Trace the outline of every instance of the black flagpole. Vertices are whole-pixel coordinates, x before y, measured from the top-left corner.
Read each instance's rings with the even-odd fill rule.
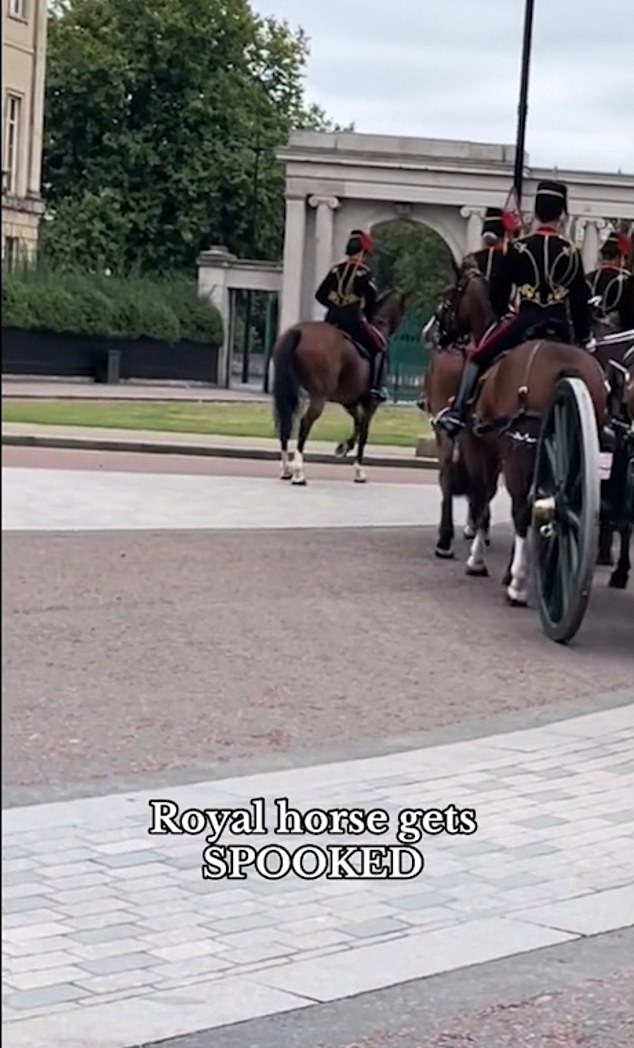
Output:
[[[524,26],[522,57],[521,77],[516,146],[514,178],[514,187],[516,195],[518,208],[520,208],[522,195],[524,158],[528,104],[529,75],[534,9],[534,0],[526,0]]]

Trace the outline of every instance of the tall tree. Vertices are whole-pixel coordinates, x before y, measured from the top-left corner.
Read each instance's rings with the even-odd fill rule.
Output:
[[[441,237],[432,230],[415,222],[395,221],[380,225],[374,232],[375,246],[372,262],[380,288],[397,287],[408,296],[408,308],[430,314],[436,307],[439,294],[445,285],[450,282],[453,273],[450,250]]]
[[[41,236],[45,251],[59,262],[158,271],[191,268],[201,247],[221,242],[237,253],[277,257],[283,230],[283,173],[273,154],[293,127],[329,127],[323,112],[305,101],[302,82],[309,47],[304,33],[274,19],[258,17],[244,0],[57,0],[50,14],[43,181],[50,216]]]

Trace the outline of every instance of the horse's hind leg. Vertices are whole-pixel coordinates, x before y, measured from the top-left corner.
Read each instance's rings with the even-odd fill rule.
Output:
[[[358,441],[354,470],[354,483],[366,483],[367,477],[363,465],[364,452],[368,437],[370,424],[374,411],[372,408],[368,409],[359,408]]]
[[[483,490],[472,496],[471,501],[475,534],[471,545],[466,567],[466,574],[475,577],[487,577],[489,573],[484,556],[484,552],[486,544],[485,538],[486,534],[485,528],[486,512],[489,500]]]
[[[345,441],[340,442],[335,449],[335,456],[338,458],[345,458],[354,448],[357,442],[359,433],[359,420],[356,408],[347,408],[345,409],[352,418],[354,423],[353,430],[349,438]]]
[[[510,566],[510,581],[506,588],[507,604],[518,607],[526,607],[528,603],[528,582],[529,572],[527,538],[531,522],[532,510],[530,496],[535,460],[535,445],[523,443],[512,446],[505,461],[504,470],[507,489],[511,499],[513,521],[515,533],[512,559]]]
[[[476,532],[473,510],[469,500],[467,520],[463,532],[464,539],[469,541],[474,539]],[[491,510],[490,506],[484,511],[482,522],[482,529],[484,533],[484,540],[486,547],[490,547]]]
[[[441,459],[440,468],[440,486],[442,495],[441,510],[441,516],[435,554],[439,559],[453,559],[454,555],[453,544],[454,537],[453,508],[452,474],[451,461]]]
[[[314,423],[322,414],[325,404],[325,398],[311,398],[300,422],[297,444],[293,462],[293,468],[292,485],[306,486],[303,465],[303,458],[304,448],[311,429]]]
[[[600,526],[599,539],[599,545],[597,563],[600,566],[611,566],[613,563],[612,553],[613,533],[611,526],[603,521]]]
[[[627,523],[620,528],[620,550],[617,565],[610,577],[609,586],[616,589],[626,589],[628,582],[631,565],[630,560],[630,545],[632,533],[632,523]]]

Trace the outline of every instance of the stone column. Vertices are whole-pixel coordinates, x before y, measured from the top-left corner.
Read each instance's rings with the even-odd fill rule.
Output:
[[[281,306],[279,316],[279,328],[280,332],[300,321],[301,311],[306,215],[305,208],[305,199],[301,197],[286,197],[286,211]]]
[[[482,226],[485,213],[485,209],[465,206],[461,208],[460,212],[461,216],[467,220],[465,253],[475,252],[479,249],[482,236]]]
[[[316,282],[321,280],[331,265],[332,257],[334,212],[339,206],[338,198],[327,196],[311,196],[308,202],[311,207],[316,209],[315,224],[315,231],[314,278]],[[324,309],[315,301],[313,305],[313,319],[318,320],[323,319]]]
[[[236,257],[228,252],[224,246],[213,246],[210,250],[202,252],[197,261],[198,269],[198,293],[201,297],[209,299],[218,310],[221,316],[223,327],[223,343],[219,354],[218,367],[218,386],[230,387],[230,358],[232,338],[231,294],[227,286],[227,272],[231,263],[236,261]]]
[[[30,139],[28,157],[28,169],[26,173],[26,190],[28,194],[39,197],[41,190],[43,133],[47,35],[48,20],[46,0],[36,0],[33,6],[33,61],[31,83],[31,112],[29,118]],[[27,133],[26,126],[22,129],[22,135]]]
[[[600,243],[600,239],[599,232],[606,224],[603,219],[594,219],[590,218],[585,220],[585,226],[582,250],[582,256],[585,272],[589,272],[595,268],[598,262]]]

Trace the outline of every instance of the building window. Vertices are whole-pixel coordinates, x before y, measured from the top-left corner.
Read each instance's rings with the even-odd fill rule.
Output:
[[[26,20],[27,16],[27,0],[9,0],[9,15],[12,17]]]
[[[20,260],[21,246],[19,238],[11,236],[6,236],[4,242],[4,262],[7,268],[13,270]]]
[[[13,196],[17,193],[19,166],[20,134],[21,130],[22,100],[18,95],[8,95],[7,100],[6,141],[5,166],[5,176],[6,191]]]

